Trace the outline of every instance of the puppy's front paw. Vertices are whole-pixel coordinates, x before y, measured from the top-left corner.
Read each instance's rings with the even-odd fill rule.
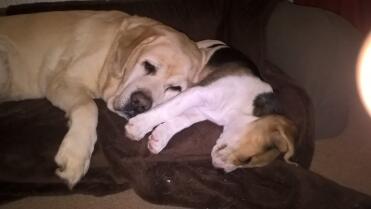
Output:
[[[166,123],[164,124],[162,124],[155,128],[149,137],[148,144],[147,146],[151,153],[156,154],[157,154],[163,150],[165,148],[169,141],[171,137],[171,136],[166,128]]]
[[[221,143],[219,144],[218,144],[213,147],[211,155],[212,159],[212,163],[214,167],[223,169],[227,173],[232,171],[236,169],[238,167],[236,166],[235,166],[231,160],[231,155],[233,155],[233,151],[227,144]]]
[[[153,127],[151,126],[150,125],[148,119],[145,118],[140,115],[130,119],[126,125],[125,128],[126,136],[131,139],[137,141],[141,140],[147,133],[151,131]]]
[[[80,139],[73,139],[66,137],[63,141],[61,146],[58,151],[57,155],[55,157],[55,161],[59,168],[55,171],[58,176],[64,180],[65,180],[69,188],[72,189],[77,183],[86,173],[88,170],[90,162],[91,152],[93,148],[86,146],[81,146],[81,144],[75,141]]]

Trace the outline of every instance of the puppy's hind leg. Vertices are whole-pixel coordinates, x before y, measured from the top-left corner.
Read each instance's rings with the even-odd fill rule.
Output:
[[[71,84],[70,85],[63,82],[54,82],[48,89],[47,94],[47,98],[56,106],[65,111],[69,119],[69,129],[63,140],[55,157],[55,161],[59,167],[56,171],[56,174],[67,182],[69,187],[72,188],[87,171],[90,163],[90,159],[97,137],[96,131],[98,116],[97,106],[86,90],[82,87]]]
[[[175,134],[188,127],[196,123],[207,119],[206,118],[201,112],[191,109],[193,110],[186,111],[186,112],[159,125],[154,129],[149,137],[148,146],[148,148],[152,153],[157,154],[164,149],[170,140]]]

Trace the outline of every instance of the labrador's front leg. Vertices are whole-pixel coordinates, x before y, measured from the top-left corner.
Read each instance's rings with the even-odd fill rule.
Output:
[[[204,99],[203,92],[203,87],[194,87],[189,89],[166,102],[162,104],[157,106],[149,111],[138,115],[130,119],[125,127],[126,131],[126,135],[131,139],[135,140],[139,140],[141,139],[156,126],[166,121],[168,121],[182,114],[188,110],[192,108],[196,108],[203,105]]]
[[[69,129],[63,140],[55,157],[55,161],[59,167],[56,171],[56,174],[67,182],[69,188],[72,188],[86,173],[89,167],[91,154],[92,154],[97,137],[96,131],[98,116],[98,112],[96,104],[84,89],[81,88],[71,89],[61,85],[55,84],[49,89],[47,97],[54,105],[65,111],[69,119]]]

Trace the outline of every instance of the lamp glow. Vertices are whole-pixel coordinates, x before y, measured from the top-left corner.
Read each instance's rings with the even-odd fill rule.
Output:
[[[370,33],[367,38],[362,47],[357,66],[357,85],[359,94],[364,105],[370,116],[371,116],[371,33]]]

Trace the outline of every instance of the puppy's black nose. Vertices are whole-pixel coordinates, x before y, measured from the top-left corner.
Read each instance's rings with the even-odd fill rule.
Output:
[[[134,112],[137,114],[144,112],[152,107],[152,100],[151,96],[148,95],[141,91],[137,91],[133,93],[132,92],[130,99],[130,104]]]

